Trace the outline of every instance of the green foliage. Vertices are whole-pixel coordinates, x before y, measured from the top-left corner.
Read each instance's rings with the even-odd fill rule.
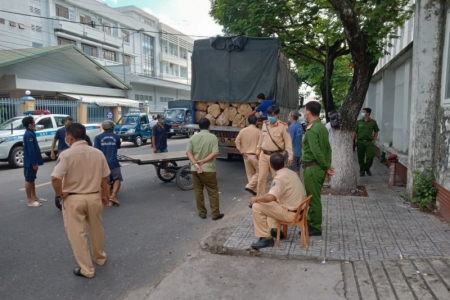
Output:
[[[417,170],[413,171],[413,195],[412,204],[418,204],[421,209],[428,207],[431,203],[435,201],[437,193],[437,188],[433,186],[434,179],[433,170],[431,169],[427,169],[423,171]]]

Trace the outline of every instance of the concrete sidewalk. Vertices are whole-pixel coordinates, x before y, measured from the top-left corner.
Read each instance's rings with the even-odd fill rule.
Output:
[[[388,168],[376,159],[372,170],[373,176],[359,178],[361,184],[365,186],[370,197],[329,196],[322,196],[323,212],[323,237],[311,237],[309,246],[305,250],[301,249],[298,228],[290,227],[288,231],[288,237],[281,241],[279,248],[275,247],[262,249],[262,256],[285,259],[299,259],[306,258],[324,260],[353,261],[371,261],[394,260],[402,258],[435,258],[450,257],[450,226],[433,215],[422,212],[416,209],[412,209],[400,199],[398,195],[405,192],[405,187],[389,187],[388,182]],[[224,244],[224,247],[234,253],[246,253],[255,239],[251,212],[250,208],[245,217]]]

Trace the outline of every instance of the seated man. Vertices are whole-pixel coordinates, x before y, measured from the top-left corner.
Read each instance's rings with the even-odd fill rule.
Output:
[[[255,234],[260,239],[251,245],[252,249],[259,249],[267,247],[273,247],[276,234],[277,220],[288,222],[293,222],[296,211],[301,202],[305,199],[305,189],[297,174],[285,167],[285,157],[280,153],[275,153],[270,156],[270,167],[276,171],[268,194],[260,197],[252,197],[249,204],[252,205],[252,211]]]

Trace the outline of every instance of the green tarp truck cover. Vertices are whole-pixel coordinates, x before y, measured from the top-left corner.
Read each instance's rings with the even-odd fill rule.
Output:
[[[286,60],[280,51],[278,38],[259,38],[247,37],[239,39],[235,37],[219,37],[208,39],[195,40],[192,58],[192,74],[191,97],[193,101],[228,102],[247,103],[256,101],[257,94],[264,93],[267,99],[274,99],[279,106],[293,108],[298,107],[298,82],[286,64]]]

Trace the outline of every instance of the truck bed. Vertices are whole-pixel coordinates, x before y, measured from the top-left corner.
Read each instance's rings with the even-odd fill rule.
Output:
[[[239,132],[242,128],[242,127],[224,126],[211,126],[210,129],[212,131],[222,131]],[[199,128],[198,124],[188,124],[190,125],[186,125],[183,127],[190,129],[199,130]]]

